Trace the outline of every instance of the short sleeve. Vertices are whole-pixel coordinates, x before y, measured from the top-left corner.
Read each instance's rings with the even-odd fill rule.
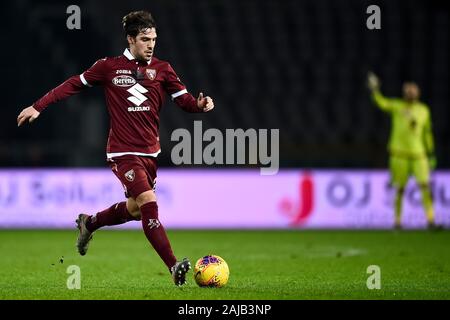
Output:
[[[106,58],[98,60],[92,65],[92,66],[80,75],[81,80],[84,85],[90,87],[99,85],[103,84],[105,78],[106,72]]]

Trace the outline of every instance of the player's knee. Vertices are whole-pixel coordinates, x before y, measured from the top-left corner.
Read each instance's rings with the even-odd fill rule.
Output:
[[[139,209],[135,211],[129,211],[129,213],[134,219],[138,221],[141,220],[141,213]]]
[[[134,198],[129,197],[127,200],[126,204],[128,212],[130,212],[131,213],[139,210],[139,208]]]
[[[149,190],[139,194],[136,198],[136,202],[139,208],[143,205],[150,202],[156,202],[156,195],[154,191],[153,190]]]

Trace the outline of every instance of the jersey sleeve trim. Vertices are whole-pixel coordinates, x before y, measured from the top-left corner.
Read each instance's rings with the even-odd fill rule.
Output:
[[[184,94],[188,93],[187,90],[188,89],[184,89],[182,90],[181,90],[175,93],[171,94],[172,100],[173,100],[178,97]]]
[[[89,84],[86,80],[84,76],[84,74],[80,74],[80,78],[81,82],[86,86],[91,87],[93,86]]]
[[[161,150],[156,151],[158,152],[150,153],[132,152],[123,152],[107,153],[107,159],[111,159],[115,157],[119,157],[125,155],[131,155],[142,156],[146,156],[157,157]]]

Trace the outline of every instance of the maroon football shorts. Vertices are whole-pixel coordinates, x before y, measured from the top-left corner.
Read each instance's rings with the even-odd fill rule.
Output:
[[[131,155],[126,155],[107,160],[113,172],[121,182],[124,188],[126,198],[131,197],[135,199],[143,192],[151,190],[155,190],[157,171],[157,162],[155,157],[147,157]]]

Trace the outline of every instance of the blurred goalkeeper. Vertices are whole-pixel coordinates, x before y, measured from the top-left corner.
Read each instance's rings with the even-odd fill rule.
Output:
[[[380,91],[380,83],[377,76],[370,72],[368,76],[368,84],[372,98],[376,105],[382,110],[391,114],[392,120],[392,128],[388,145],[388,150],[390,155],[389,164],[391,176],[391,181],[396,191],[395,202],[395,228],[401,229],[402,197],[409,177],[412,173],[421,189],[423,205],[426,213],[428,228],[432,229],[436,228],[434,221],[434,217],[433,202],[429,183],[430,179],[430,170],[434,169],[436,165],[436,159],[434,155],[434,145],[432,132],[431,117],[429,109],[427,105],[419,101],[420,94],[420,90],[417,84],[413,82],[405,82],[403,85],[403,99],[399,98],[385,98]]]

